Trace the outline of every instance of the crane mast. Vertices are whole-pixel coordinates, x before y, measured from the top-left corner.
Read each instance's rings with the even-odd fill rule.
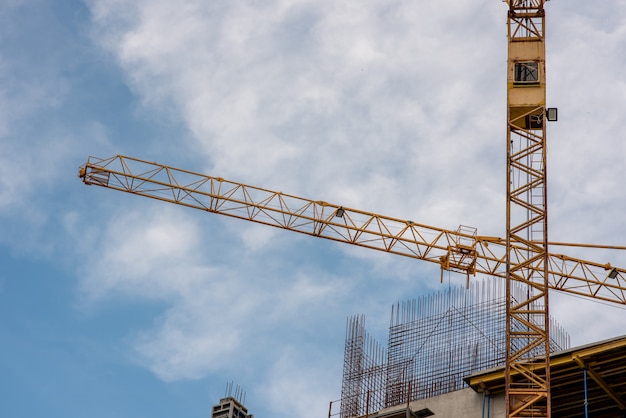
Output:
[[[551,418],[550,394],[550,369],[549,358],[550,350],[548,300],[548,223],[546,167],[546,123],[545,23],[544,0],[508,0],[508,41],[507,98],[508,103],[507,142],[506,273],[506,296],[507,300],[505,389],[507,418],[542,417]],[[518,301],[512,296],[511,284],[514,280],[526,286],[526,297]],[[517,254],[521,259],[513,261],[513,254],[517,248],[523,248]]]

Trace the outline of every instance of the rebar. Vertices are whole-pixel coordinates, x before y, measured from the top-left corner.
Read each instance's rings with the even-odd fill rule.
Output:
[[[502,281],[487,280],[473,283],[468,287],[453,287],[408,301],[399,302],[392,306],[387,350],[366,332],[364,315],[353,316],[347,320],[344,365],[340,417],[344,418],[367,415],[384,408],[444,394],[464,388],[463,378],[475,372],[504,365],[506,357],[505,347],[506,309],[505,287]],[[555,320],[551,319],[551,336],[552,352],[569,348],[569,336]],[[514,285],[514,297],[522,296],[522,288]],[[543,354],[539,348],[526,355],[531,357]],[[527,318],[533,323],[534,318]]]

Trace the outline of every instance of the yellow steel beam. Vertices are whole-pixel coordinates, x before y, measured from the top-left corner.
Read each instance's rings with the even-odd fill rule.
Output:
[[[245,220],[335,241],[435,263],[443,267],[453,258],[455,249],[474,248],[475,263],[466,263],[464,268],[473,269],[471,273],[505,278],[505,239],[463,233],[464,229],[451,230],[425,225],[409,220],[381,215],[318,200],[312,200],[201,174],[135,158],[119,155],[104,159],[92,157],[80,168],[80,177],[85,184],[103,187],[209,212]],[[549,254],[549,289],[626,306],[626,269],[606,263],[578,259],[561,254]],[[514,247],[513,264],[526,264],[529,270],[536,267],[525,258],[523,246]],[[617,275],[613,278],[607,277],[614,268]],[[459,269],[464,265],[459,262],[455,271],[468,272]]]
[[[586,369],[589,376],[604,390],[607,395],[613,399],[621,410],[625,410],[626,406],[617,393],[604,381],[600,375],[595,372],[592,368],[585,364],[585,363],[578,355],[573,355],[572,357],[574,361],[578,364],[581,369]]]
[[[552,367],[560,367],[572,364],[578,359],[582,361],[592,356],[603,354],[607,352],[619,349],[626,350],[626,337],[590,347],[573,350],[567,350],[551,358],[550,363]],[[471,387],[478,386],[488,388],[495,382],[503,381],[504,377],[504,368],[499,368],[490,372],[476,376],[470,377],[466,380],[467,384]]]

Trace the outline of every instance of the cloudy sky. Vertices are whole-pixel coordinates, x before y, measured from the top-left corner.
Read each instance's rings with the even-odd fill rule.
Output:
[[[231,380],[246,390],[246,404],[258,418],[325,418],[329,402],[340,397],[345,321],[350,314],[365,313],[369,331],[385,342],[391,304],[465,282],[463,277],[446,275],[441,286],[437,266],[263,227],[82,184],[75,174],[90,154],[101,158],[123,154],[289,193],[450,229],[463,225],[476,227],[481,235],[504,236],[506,126],[506,4],[496,0],[377,0],[365,1],[292,0],[170,1],[160,0],[2,0],[0,12],[0,415],[14,417],[207,417]],[[548,2],[548,106],[559,108],[559,121],[548,126],[550,241],[626,245],[624,112],[626,108],[626,0],[596,2],[570,0]],[[578,345],[625,334],[624,310],[554,293],[550,310]],[[588,260],[626,266],[626,253],[557,249]]]

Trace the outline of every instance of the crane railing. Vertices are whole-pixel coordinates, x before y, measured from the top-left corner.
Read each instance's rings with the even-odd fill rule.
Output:
[[[176,204],[305,234],[439,264],[442,270],[460,272],[469,276],[478,274],[506,278],[506,247],[504,238],[479,236],[475,229],[461,226],[455,231],[425,225],[409,220],[385,216],[322,201],[312,200],[167,166],[130,157],[119,155],[104,159],[92,157],[80,168],[79,176],[85,184],[99,186],[160,200]],[[608,302],[626,305],[626,270],[609,264],[583,260],[560,254],[549,254],[549,288],[555,290]],[[528,263],[526,271],[532,271],[533,262],[526,257],[527,246],[521,246],[513,252],[512,264]],[[527,284],[542,286],[529,280]]]

